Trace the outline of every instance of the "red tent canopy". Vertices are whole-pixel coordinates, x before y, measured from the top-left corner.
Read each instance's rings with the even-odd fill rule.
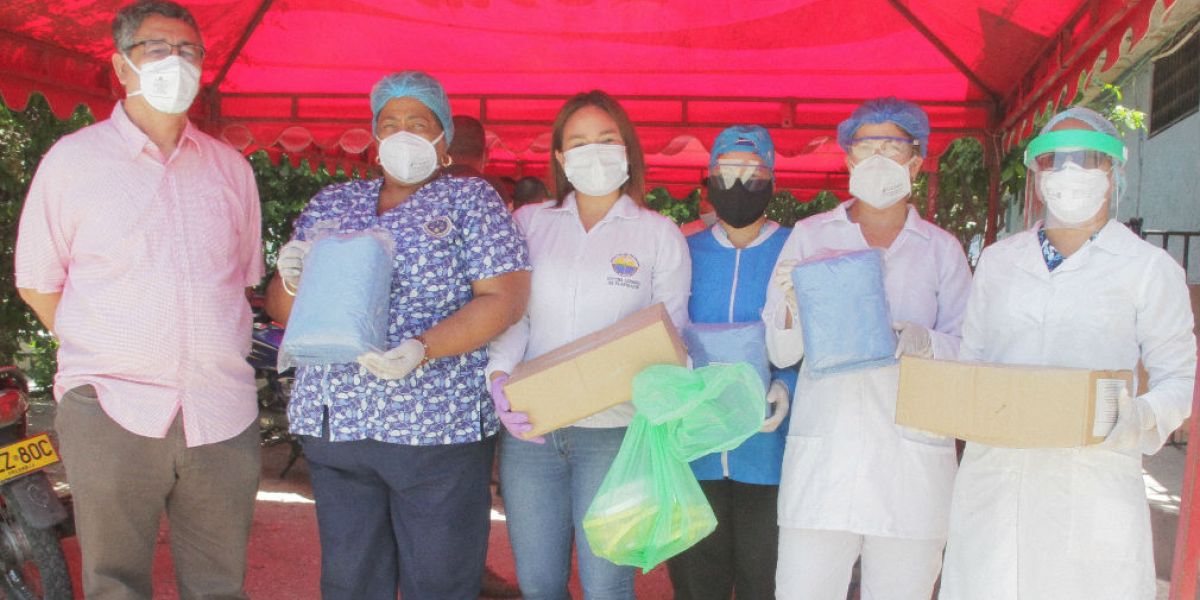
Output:
[[[549,125],[566,96],[597,87],[618,96],[635,120],[648,155],[650,181],[680,191],[694,186],[703,174],[708,145],[722,127],[739,122],[769,126],[779,150],[779,184],[805,198],[821,189],[845,190],[844,156],[832,140],[836,125],[863,99],[890,94],[920,102],[932,120],[931,155],[935,157],[955,138],[972,135],[994,150],[1028,133],[1034,114],[1073,94],[1102,53],[1105,67],[1115,61],[1130,30],[1134,44],[1145,34],[1156,0],[762,0],[629,0],[609,2],[582,0],[184,0],[199,20],[207,49],[204,96],[193,115],[207,129],[247,152],[261,148],[348,165],[363,165],[372,149],[366,94],[385,72],[419,68],[440,79],[452,97],[455,112],[480,117],[491,135],[493,163],[489,170],[514,175],[545,173]],[[0,93],[10,106],[22,108],[32,90],[44,93],[61,116],[84,102],[99,116],[106,115],[120,94],[111,73],[110,20],[124,0],[9,0],[0,15]]]

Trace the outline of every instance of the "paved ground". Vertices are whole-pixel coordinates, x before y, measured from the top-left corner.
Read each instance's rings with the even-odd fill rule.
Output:
[[[318,600],[320,556],[314,506],[305,462],[302,458],[283,480],[279,476],[289,454],[286,445],[264,449],[262,477],[250,543],[247,582],[248,595],[255,600]],[[494,503],[488,566],[510,581],[515,581],[512,553],[508,543],[502,503],[498,500]],[[159,535],[155,566],[155,600],[178,600],[170,557],[166,524]],[[671,598],[670,585],[665,567],[661,566],[644,575],[638,574],[635,584],[638,598]],[[75,538],[66,538],[63,545],[77,590],[81,589],[79,578],[79,550]],[[575,598],[583,598],[576,575],[571,581],[571,591]]]
[[[247,591],[254,600],[315,600],[319,598],[318,588],[320,556],[314,510],[306,465],[302,458],[284,480],[278,477],[289,454],[286,445],[264,449],[263,472],[250,545]],[[1178,522],[1179,500],[1187,446],[1167,447],[1144,462],[1147,491],[1152,506],[1156,559],[1159,569],[1159,598],[1166,599],[1175,531]],[[510,581],[515,580],[511,550],[508,543],[502,503],[497,499],[493,510],[492,533],[488,565]],[[177,600],[165,525],[160,534],[155,566],[155,600]],[[661,566],[636,579],[637,598],[655,600],[671,598],[671,590],[665,567]],[[79,590],[79,551],[75,538],[66,538],[64,546],[76,585]],[[44,410],[33,416],[32,429],[44,428],[49,415]],[[571,590],[574,598],[582,598],[577,577],[572,580]]]
[[[1169,586],[1176,534],[1179,520],[1182,484],[1186,462],[1187,445],[1172,446],[1168,444],[1154,456],[1146,457],[1143,462],[1147,496],[1150,502],[1156,569],[1159,581],[1158,599],[1165,600],[1168,596]]]

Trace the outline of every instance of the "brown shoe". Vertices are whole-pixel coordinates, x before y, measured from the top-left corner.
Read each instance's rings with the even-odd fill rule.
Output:
[[[480,597],[493,599],[498,598],[521,598],[521,593],[520,588],[509,582],[491,569],[485,566],[481,583]]]

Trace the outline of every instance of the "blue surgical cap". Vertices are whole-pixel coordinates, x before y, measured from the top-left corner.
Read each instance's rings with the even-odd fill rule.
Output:
[[[387,75],[374,85],[370,94],[370,101],[372,113],[372,130],[374,131],[378,116],[383,107],[392,99],[408,97],[418,100],[432,111],[442,126],[447,145],[453,140],[454,128],[448,98],[442,86],[437,80],[422,72],[414,71],[406,71]]]
[[[775,154],[773,142],[768,131],[763,127],[756,125],[735,125],[724,130],[717,137],[712,146],[710,161],[710,166],[715,165],[720,155],[730,152],[742,151],[755,153],[769,170],[774,170]]]
[[[850,117],[838,125],[838,144],[847,152],[858,129],[865,124],[877,124],[891,122],[902,129],[919,142],[920,156],[925,157],[927,153],[930,128],[928,117],[924,111],[916,104],[893,97],[888,97],[870,100],[857,107]]]

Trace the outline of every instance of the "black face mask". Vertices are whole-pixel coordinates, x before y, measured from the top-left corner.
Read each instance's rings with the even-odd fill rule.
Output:
[[[754,182],[749,190],[739,178],[730,189],[722,189],[710,178],[708,185],[708,200],[712,204],[719,219],[735,228],[741,228],[751,225],[765,213],[768,204],[773,196],[773,181]]]

